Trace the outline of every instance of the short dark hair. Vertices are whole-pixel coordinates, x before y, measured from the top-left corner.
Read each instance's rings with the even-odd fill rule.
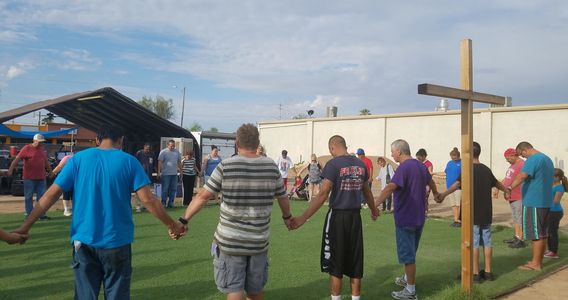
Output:
[[[473,144],[472,153],[473,151],[473,158],[474,158],[478,159],[480,155],[481,151],[481,147],[480,144],[474,141]]]
[[[282,150],[281,154],[283,155],[287,155],[288,153],[288,151],[286,150]]]
[[[238,146],[244,149],[252,150],[256,150],[260,144],[258,128],[254,124],[248,123],[240,126],[237,131],[236,139]]]
[[[151,144],[148,142],[146,142],[146,144],[145,142],[143,146],[146,147],[147,146],[151,147]]]
[[[347,147],[345,139],[341,136],[339,135],[335,135],[329,138],[328,145],[333,145],[340,146],[346,149]]]
[[[521,141],[523,142],[520,142],[516,147],[517,152],[519,150],[523,150],[532,149],[533,147],[530,143],[526,141]]]
[[[169,139],[171,140],[168,140],[167,144],[174,144],[175,146],[175,141],[173,139]]]
[[[215,149],[219,149],[218,148],[216,145],[211,145],[211,151]]]
[[[112,126],[109,124],[102,124],[97,131],[97,138],[99,141],[103,141],[105,139],[110,139],[114,142],[118,142],[124,135],[124,134],[121,128],[116,126]]]
[[[420,148],[416,153],[416,156],[420,156],[427,157],[427,153],[425,149],[424,148]]]

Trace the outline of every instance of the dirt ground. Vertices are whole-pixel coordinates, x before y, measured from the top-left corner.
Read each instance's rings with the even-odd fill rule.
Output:
[[[514,300],[521,299],[544,299],[549,300],[564,299],[568,299],[568,269],[568,265],[567,267],[522,289],[500,299]],[[494,199],[493,212],[493,224],[497,224],[511,226],[511,215],[508,202],[502,198]],[[5,213],[22,213],[22,220],[24,210],[23,197],[17,197],[4,195],[0,195],[0,214]],[[440,204],[430,201],[430,210],[429,215],[435,217],[450,217],[452,213],[448,201]],[[563,218],[560,225],[560,229],[568,234],[568,218]],[[59,201],[49,210],[63,213],[62,201]],[[562,202],[566,208],[568,199],[568,195],[565,194]],[[379,194],[378,187],[373,186],[373,193],[376,197]],[[440,190],[444,189],[441,181],[437,180],[438,186]],[[181,198],[176,198],[176,205],[181,205]]]

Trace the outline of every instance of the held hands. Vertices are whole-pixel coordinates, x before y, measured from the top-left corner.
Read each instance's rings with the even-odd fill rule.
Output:
[[[187,225],[182,224],[179,222],[175,222],[168,230],[169,235],[171,239],[176,240],[180,239],[180,238],[186,234],[188,229],[187,226]]]
[[[290,219],[290,230],[295,230],[302,226],[306,221],[306,218],[302,216],[297,216],[299,217],[294,217]]]
[[[434,194],[434,199],[436,203],[442,203],[445,197],[447,196],[445,192],[441,193]]]
[[[8,244],[23,244],[26,242],[29,237],[27,234],[22,234],[14,232],[9,232],[11,233],[7,233],[7,236],[5,240]]]
[[[380,212],[379,211],[376,207],[372,207],[370,210],[371,215],[371,219],[374,221],[376,221],[379,216],[380,216]]]
[[[509,186],[506,190],[505,188],[504,196],[506,200],[510,200],[511,195],[512,191]]]

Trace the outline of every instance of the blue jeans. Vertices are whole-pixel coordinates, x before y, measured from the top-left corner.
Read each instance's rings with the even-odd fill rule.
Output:
[[[396,234],[397,252],[399,263],[404,264],[414,264],[416,260],[416,255],[418,248],[423,228],[423,226],[396,226]]]
[[[162,177],[161,175],[162,187],[162,205],[165,206],[173,206],[176,194],[178,180],[177,179],[177,175],[163,175]],[[168,199],[169,197],[169,201],[167,201]]]
[[[76,250],[74,246],[72,266],[75,278],[75,295],[74,299],[90,299],[97,300],[102,282],[104,289],[105,300],[116,299],[130,299],[130,287],[132,270],[131,263],[131,246],[130,244],[116,248],[107,249],[96,248],[83,244]]]
[[[45,180],[23,180],[24,186],[25,209],[26,215],[30,215],[33,208],[33,194],[36,193],[36,201],[38,202],[45,192],[46,188],[46,184]]]

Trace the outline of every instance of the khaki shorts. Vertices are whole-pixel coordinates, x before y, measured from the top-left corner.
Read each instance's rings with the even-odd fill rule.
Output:
[[[460,207],[461,203],[461,198],[462,190],[457,190],[447,196],[449,198],[451,206],[454,207]]]
[[[225,254],[218,250],[213,260],[215,282],[219,291],[223,293],[231,293],[244,291],[249,294],[259,294],[263,289],[268,279],[268,259],[267,252],[260,254],[248,256],[238,256]]]
[[[515,200],[517,201],[510,202],[510,205],[512,213],[512,220],[514,224],[522,224],[522,201],[520,200]]]

